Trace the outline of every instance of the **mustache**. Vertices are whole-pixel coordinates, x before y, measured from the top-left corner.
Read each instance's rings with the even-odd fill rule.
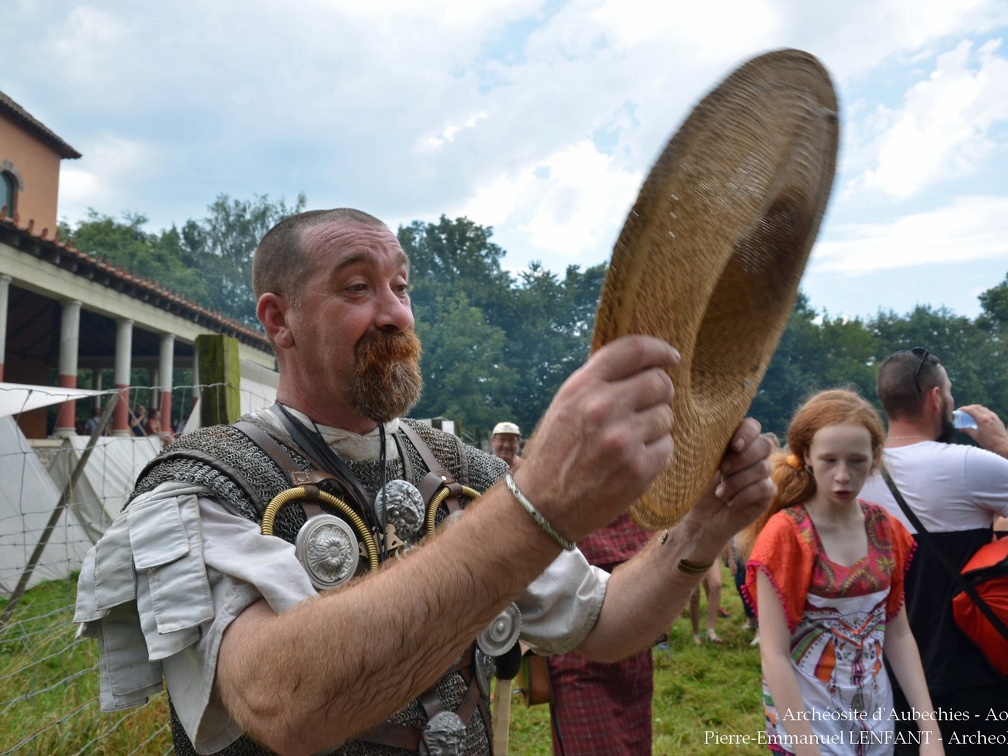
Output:
[[[413,331],[375,331],[365,333],[358,341],[355,349],[359,373],[363,369],[371,369],[379,365],[407,361],[419,361],[422,354],[422,346],[420,340]]]

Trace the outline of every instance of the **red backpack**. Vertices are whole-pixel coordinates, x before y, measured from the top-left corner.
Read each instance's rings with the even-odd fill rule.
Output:
[[[960,574],[1000,621],[1002,628],[998,629],[970,597],[966,590],[961,590],[953,596],[953,615],[958,626],[978,647],[992,666],[1002,675],[1008,676],[1008,639],[1005,635],[1004,625],[1008,625],[1008,536],[980,548],[964,566]]]

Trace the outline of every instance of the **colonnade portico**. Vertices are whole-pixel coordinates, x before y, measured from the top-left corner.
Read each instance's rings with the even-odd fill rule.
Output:
[[[272,347],[261,331],[229,320],[150,281],[136,277],[56,240],[39,236],[0,217],[0,381],[40,386],[115,389],[125,401],[118,402],[110,424],[114,435],[130,435],[130,411],[138,402],[152,408],[164,432],[170,432],[188,405],[189,394],[177,395],[179,383],[190,379],[177,372],[192,370],[193,397],[197,392],[197,339],[206,335],[224,335],[236,339],[242,362],[275,375],[275,360]],[[18,416],[18,423],[29,438],[69,435],[78,431],[77,401],[67,401],[56,408],[55,419],[50,410],[31,410]],[[91,371],[91,386],[77,385],[88,381],[87,372]],[[138,371],[147,371],[145,380]]]
[[[130,400],[133,333],[134,321],[130,319],[119,319],[116,324],[113,385],[119,391],[121,400],[114,411],[112,434],[121,436],[132,434],[130,423]],[[58,381],[60,388],[77,388],[78,354],[80,339],[80,322],[81,302],[75,300],[62,303]],[[152,397],[157,403],[157,415],[162,428],[170,429],[172,425],[171,407],[172,403],[175,335],[166,333],[160,335],[160,342],[157,385],[152,387]],[[60,406],[53,435],[57,437],[76,434],[76,400],[68,400]],[[154,413],[153,405],[148,411]],[[5,338],[0,338],[0,343],[5,342]]]

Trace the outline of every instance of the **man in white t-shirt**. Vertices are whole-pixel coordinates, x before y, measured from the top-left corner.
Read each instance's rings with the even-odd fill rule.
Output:
[[[994,518],[1008,515],[1008,431],[997,414],[978,404],[961,408],[976,419],[978,428],[962,430],[984,448],[949,443],[956,432],[951,418],[954,405],[949,375],[938,359],[923,347],[895,353],[880,365],[876,389],[889,423],[884,462],[903,497],[950,562],[959,569],[980,546],[992,540]],[[940,721],[946,753],[972,753],[977,746],[962,742],[974,739],[977,732],[1004,736],[1004,722],[987,721],[989,710],[1008,711],[1008,686],[953,621],[951,598],[956,591],[954,579],[929,546],[918,537],[918,547],[905,582],[909,622],[918,645],[933,704],[952,718]],[[882,477],[876,473],[866,484],[860,497],[884,505],[915,533]],[[898,744],[895,753],[916,753],[916,745],[904,751]],[[990,753],[989,746],[980,746],[980,753]],[[896,704],[899,708],[902,697],[897,690]]]

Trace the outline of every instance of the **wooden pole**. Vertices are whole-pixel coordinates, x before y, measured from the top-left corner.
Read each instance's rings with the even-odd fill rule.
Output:
[[[196,337],[196,345],[198,356],[198,366],[200,385],[200,424],[204,427],[221,424],[229,424],[238,420],[241,414],[240,401],[240,369],[238,341],[232,337],[216,334],[204,334]]]
[[[492,752],[494,756],[507,756],[509,747],[509,731],[510,709],[512,694],[512,679],[502,680],[498,679],[496,683],[492,716],[493,728],[493,747]]]

